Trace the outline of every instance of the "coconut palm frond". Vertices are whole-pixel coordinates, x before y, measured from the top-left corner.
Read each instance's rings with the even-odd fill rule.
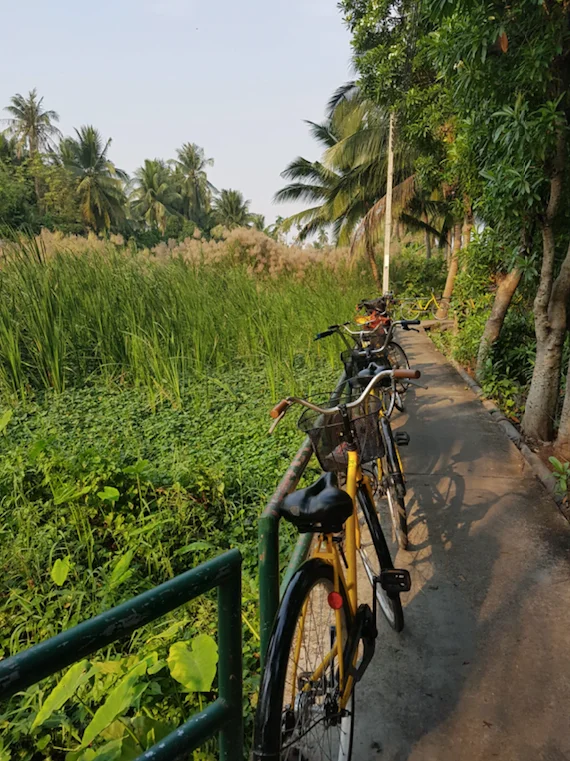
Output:
[[[370,209],[366,214],[354,234],[351,245],[351,256],[354,254],[363,241],[365,235],[369,235],[372,239],[376,236],[384,218],[386,207],[386,197],[384,194]],[[414,194],[416,189],[416,180],[415,175],[411,175],[402,182],[392,188],[392,214],[399,215]]]
[[[361,91],[359,86],[355,79],[344,83],[339,87],[338,87],[330,98],[327,104],[327,116],[329,119],[339,105],[344,102],[360,96]]]

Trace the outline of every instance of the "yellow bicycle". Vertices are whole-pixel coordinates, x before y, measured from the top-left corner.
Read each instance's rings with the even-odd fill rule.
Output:
[[[351,761],[356,687],[373,657],[376,639],[378,606],[393,629],[400,631],[404,625],[400,594],[411,589],[409,572],[395,569],[376,512],[370,480],[362,466],[383,457],[384,444],[379,419],[383,399],[372,392],[379,384],[420,377],[419,371],[400,369],[382,371],[373,377],[356,401],[324,407],[294,396],[281,401],[271,412],[275,419],[272,430],[294,403],[305,407],[298,426],[307,433],[325,473],[313,485],[290,494],[280,506],[281,517],[293,524],[299,531],[315,534],[311,555],[293,575],[279,607],[268,649],[260,688],[254,733],[254,760],[259,761]],[[358,598],[357,558],[359,554],[372,587],[372,607]],[[340,478],[345,488],[338,488]]]
[[[429,297],[422,297],[406,298],[398,300],[398,309],[402,319],[407,320],[412,320],[416,319],[421,315],[427,315],[431,313],[437,318],[437,314],[442,302],[442,298],[438,299],[433,291]]]

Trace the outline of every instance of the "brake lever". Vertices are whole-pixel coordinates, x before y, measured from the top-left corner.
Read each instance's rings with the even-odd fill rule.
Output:
[[[429,387],[420,383],[415,380],[411,379],[406,379],[406,382],[410,384],[418,387],[424,390],[429,390]]]
[[[274,419],[268,431],[268,434],[271,435],[273,434],[277,426],[283,418],[288,410],[288,406],[284,411],[280,413],[278,417]]]

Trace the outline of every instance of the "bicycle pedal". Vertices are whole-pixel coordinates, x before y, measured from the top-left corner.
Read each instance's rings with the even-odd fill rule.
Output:
[[[405,431],[397,431],[394,435],[395,440],[398,446],[405,446],[409,445],[410,441],[410,435]]]
[[[380,583],[383,589],[389,594],[397,594],[401,592],[408,592],[411,588],[411,578],[409,572],[403,569],[386,569],[381,571],[380,578]]]

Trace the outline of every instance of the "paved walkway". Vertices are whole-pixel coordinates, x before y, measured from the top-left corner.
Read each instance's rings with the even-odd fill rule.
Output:
[[[382,624],[375,658],[357,692],[354,761],[490,761],[570,761],[570,529],[521,456],[425,334],[410,333],[404,341],[412,366],[421,369],[429,390],[416,389],[407,396],[407,415],[394,415],[395,427],[403,426],[412,436],[403,461],[408,474],[411,550],[398,553],[396,565],[409,568],[414,585],[405,602],[406,629],[399,636]]]

